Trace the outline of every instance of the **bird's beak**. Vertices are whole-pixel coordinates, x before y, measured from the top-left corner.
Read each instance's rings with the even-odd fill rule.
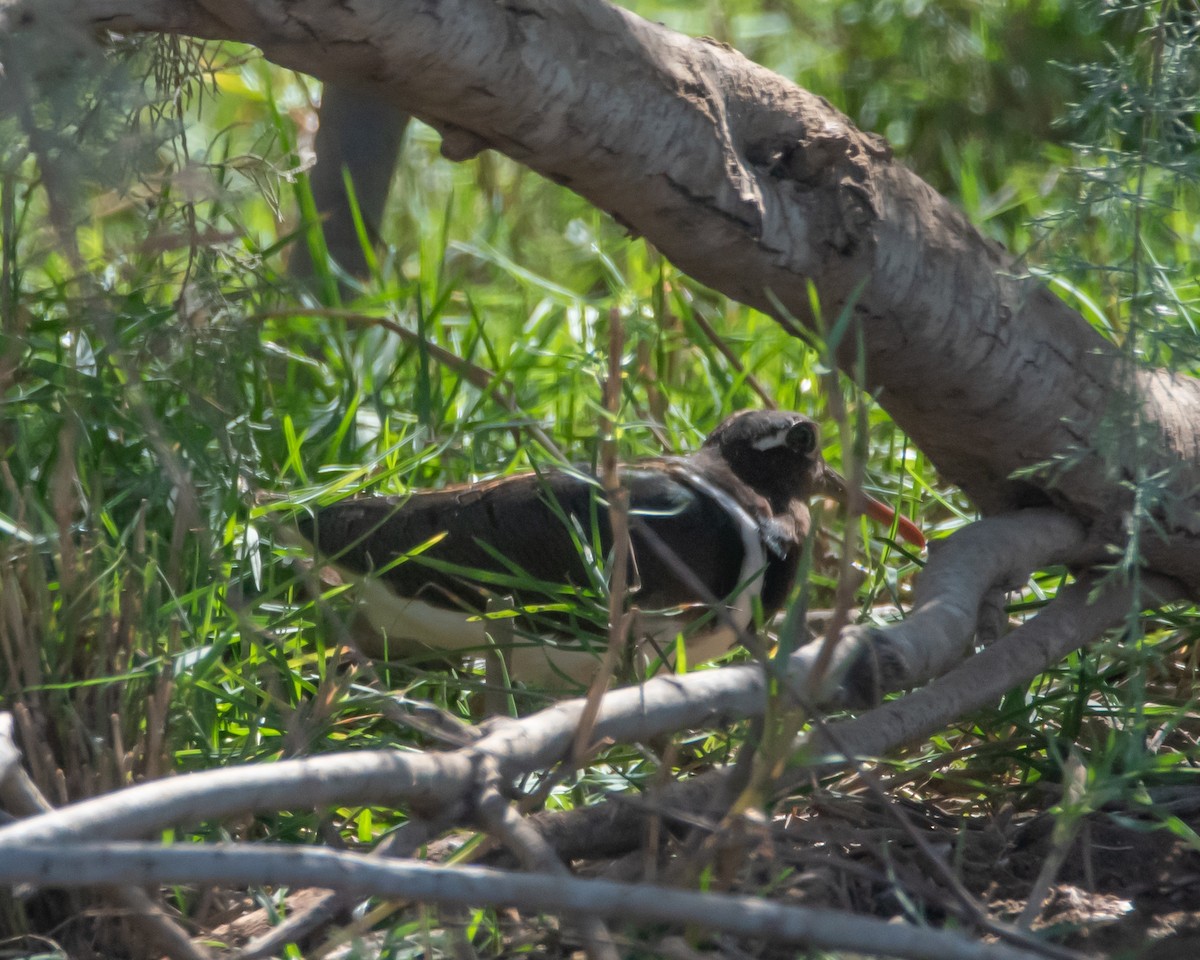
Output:
[[[924,549],[927,540],[919,527],[906,517],[900,515],[888,505],[862,492],[861,494],[863,511],[871,519],[889,526],[895,522],[898,535],[904,540],[920,549]],[[826,495],[845,505],[849,503],[849,491],[846,479],[826,464],[824,468],[823,478],[818,484],[818,493]]]

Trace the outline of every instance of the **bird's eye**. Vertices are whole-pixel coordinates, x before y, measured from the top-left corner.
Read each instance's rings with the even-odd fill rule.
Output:
[[[791,427],[787,433],[786,443],[790,449],[801,455],[811,454],[816,448],[817,442],[816,429],[812,423],[800,422]]]

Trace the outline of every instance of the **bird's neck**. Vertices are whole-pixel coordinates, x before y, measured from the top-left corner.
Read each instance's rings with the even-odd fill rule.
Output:
[[[809,514],[807,502],[782,488],[762,490],[757,489],[738,476],[727,460],[710,449],[702,449],[690,456],[681,458],[679,462],[686,470],[697,473],[732,496],[758,523],[766,540],[779,550],[785,543],[793,545],[801,543],[808,534]]]

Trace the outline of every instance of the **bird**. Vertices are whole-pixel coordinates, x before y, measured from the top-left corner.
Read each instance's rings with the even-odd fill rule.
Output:
[[[358,607],[373,642],[363,648],[376,655],[481,656],[497,632],[486,614],[489,598],[520,615],[513,619],[519,641],[505,651],[509,678],[534,689],[559,690],[588,684],[599,663],[597,650],[580,643],[577,620],[588,616],[585,599],[599,615],[604,584],[596,572],[613,547],[607,507],[601,482],[585,470],[547,469],[405,495],[353,497],[301,514],[296,521],[304,543],[344,581],[358,583]],[[808,502],[817,495],[847,501],[847,483],[821,457],[819,428],[811,418],[791,411],[749,409],[725,418],[692,455],[639,460],[619,466],[620,485],[628,492],[631,601],[641,611],[634,646],[639,667],[670,662],[680,636],[688,666],[723,656],[762,617],[764,623],[784,605],[792,590],[812,521]],[[878,521],[895,525],[899,536],[920,549],[926,541],[918,526],[879,501],[863,495],[864,513]],[[605,622],[592,629],[602,637]]]

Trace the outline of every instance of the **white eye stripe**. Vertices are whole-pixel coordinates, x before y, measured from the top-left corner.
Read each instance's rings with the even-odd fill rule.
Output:
[[[790,427],[754,441],[751,445],[754,450],[764,451],[780,447],[787,446],[788,442],[787,438],[791,428]]]

